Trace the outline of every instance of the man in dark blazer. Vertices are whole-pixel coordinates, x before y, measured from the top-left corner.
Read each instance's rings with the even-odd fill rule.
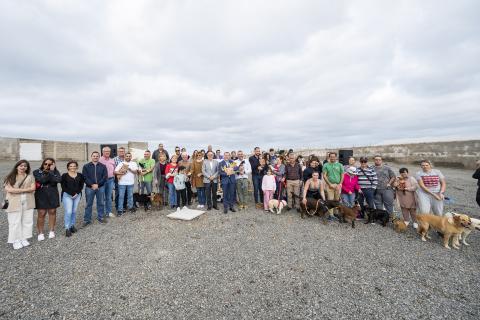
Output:
[[[221,183],[223,194],[224,214],[228,213],[228,210],[235,212],[237,211],[234,209],[235,197],[235,190],[236,184],[235,171],[238,171],[238,167],[235,162],[231,160],[231,156],[229,152],[225,152],[222,160],[219,165],[219,172],[221,179]]]

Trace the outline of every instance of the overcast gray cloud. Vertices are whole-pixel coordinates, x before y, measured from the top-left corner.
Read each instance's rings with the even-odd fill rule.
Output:
[[[110,142],[133,140],[154,143],[161,141],[171,148],[175,145],[197,148],[212,144],[223,149],[262,147],[328,147],[461,138],[478,138],[480,90],[480,2],[476,1],[245,1],[129,1],[74,1],[62,0],[22,1],[0,1],[0,97],[1,119],[0,136],[41,138],[63,140]]]

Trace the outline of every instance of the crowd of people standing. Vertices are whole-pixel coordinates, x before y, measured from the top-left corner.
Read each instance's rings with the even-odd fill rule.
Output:
[[[445,176],[427,160],[421,161],[421,169],[414,177],[410,176],[407,168],[400,168],[398,177],[389,166],[385,165],[380,155],[373,157],[373,164],[365,157],[360,157],[358,166],[355,158],[351,157],[346,165],[339,163],[335,152],[329,152],[323,162],[314,154],[305,159],[294,154],[292,150],[278,155],[272,148],[267,153],[256,147],[248,159],[242,150],[227,152],[213,151],[212,146],[208,146],[207,150],[195,150],[190,156],[184,148],[176,147],[171,157],[162,144],[152,153],[147,149],[142,159],[132,160],[132,154],[120,147],[116,157],[112,158],[110,147],[104,147],[101,154],[96,151],[91,154],[91,160],[83,166],[80,173],[77,161],[68,161],[65,174],[60,173],[53,158],[43,159],[40,167],[32,172],[28,160],[19,160],[3,182],[6,193],[9,229],[8,242],[16,249],[28,246],[33,232],[33,212],[37,209],[37,241],[45,241],[45,221],[48,213],[48,238],[55,238],[56,212],[61,200],[64,210],[64,225],[66,238],[77,232],[76,223],[79,202],[85,196],[85,207],[82,228],[92,224],[93,204],[96,199],[96,220],[104,225],[110,217],[120,217],[128,212],[135,213],[133,195],[136,184],[140,194],[159,193],[170,210],[192,205],[196,201],[198,209],[219,210],[217,195],[221,189],[223,197],[223,210],[225,214],[248,208],[249,186],[253,187],[253,201],[256,209],[268,210],[268,204],[271,199],[286,200],[288,210],[295,209],[300,211],[300,202],[306,203],[308,198],[340,201],[351,208],[358,201],[362,208],[381,208],[393,214],[395,198],[397,199],[407,226],[411,221],[416,228],[416,212],[442,215],[446,186]],[[480,181],[480,169],[473,175]]]

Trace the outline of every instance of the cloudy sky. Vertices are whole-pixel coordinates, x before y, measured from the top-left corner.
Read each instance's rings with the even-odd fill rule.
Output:
[[[377,1],[264,0],[260,1],[148,0],[77,1],[63,0],[26,1],[2,0],[0,4],[0,136],[99,142],[133,141],[164,142],[170,150],[175,145],[195,148],[213,144],[215,148],[290,147],[330,147],[480,137],[480,1],[445,0]]]

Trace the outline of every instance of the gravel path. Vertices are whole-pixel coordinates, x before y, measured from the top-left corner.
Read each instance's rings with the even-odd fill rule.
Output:
[[[71,238],[66,238],[62,232],[63,210],[59,209],[57,225],[58,238],[39,243],[34,239],[30,247],[14,251],[7,243],[7,220],[4,214],[0,222],[0,318],[11,319],[235,319],[367,319],[479,319],[480,313],[478,270],[480,258],[480,233],[471,233],[470,246],[448,251],[442,247],[436,234],[428,243],[422,243],[412,228],[405,234],[397,234],[389,227],[359,223],[356,229],[334,222],[324,225],[316,218],[301,219],[291,211],[278,216],[254,210],[225,215],[219,211],[212,211],[191,222],[172,221],[165,217],[169,210],[147,213],[141,211],[118,218],[111,218],[106,226],[96,223],[81,230]],[[457,201],[452,207],[477,216],[479,212],[474,201],[475,183],[469,170],[442,169],[449,182],[448,194]],[[0,163],[2,177],[13,163]]]

